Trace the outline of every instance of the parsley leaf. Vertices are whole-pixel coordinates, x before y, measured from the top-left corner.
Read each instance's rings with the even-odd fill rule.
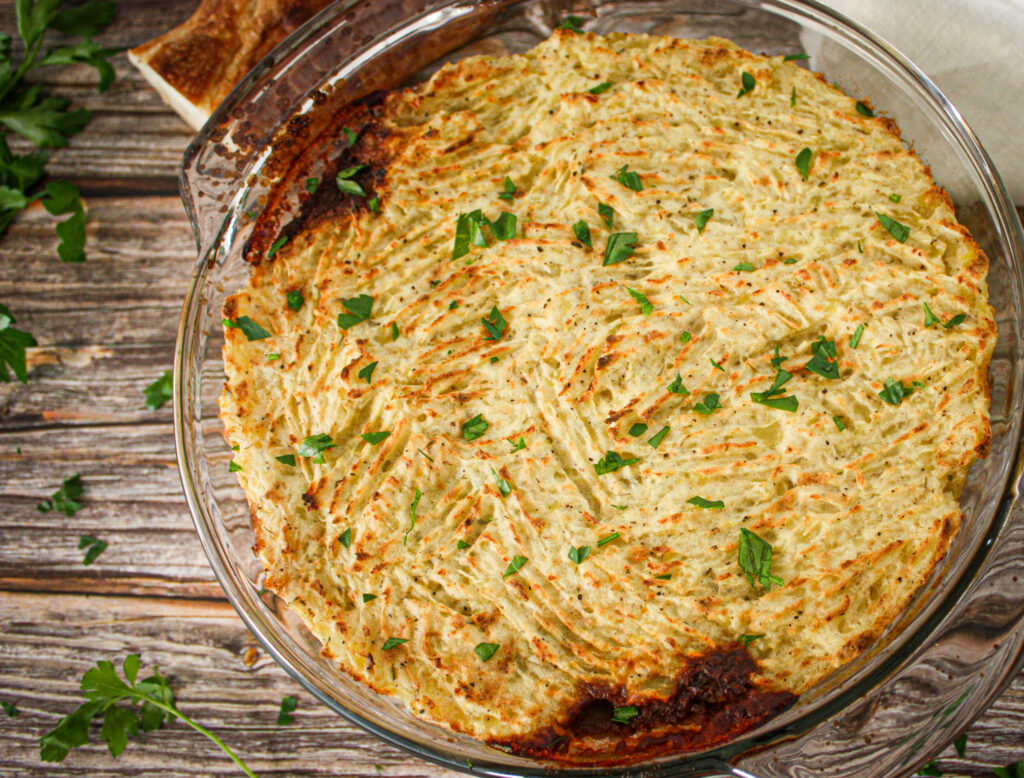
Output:
[[[329,434],[322,433],[306,437],[297,450],[296,454],[301,457],[313,457],[335,446],[335,444]]]
[[[177,709],[174,693],[165,678],[155,668],[151,676],[137,680],[141,663],[138,654],[126,656],[123,665],[124,681],[111,661],[101,660],[84,674],[80,685],[87,699],[85,703],[59,721],[55,728],[40,738],[40,758],[46,762],[62,762],[72,749],[89,743],[89,723],[102,714],[103,723],[100,733],[112,756],[118,756],[127,746],[129,736],[160,729],[173,715],[217,744],[249,778],[255,778],[255,774],[216,736]]]
[[[499,491],[503,497],[507,497],[511,491],[511,487],[507,480],[500,476],[492,466],[491,471]]]
[[[346,548],[350,548],[352,540],[352,530],[350,526],[344,530],[338,537],[339,543]]]
[[[403,538],[403,545],[406,545],[409,533],[416,527],[417,509],[422,496],[421,492],[419,488],[415,488],[414,497],[410,505],[410,525]]]
[[[809,178],[810,167],[812,159],[812,150],[806,146],[796,155],[795,164],[798,170],[805,181]]]
[[[474,651],[482,662],[486,662],[493,657],[500,647],[500,644],[493,643],[481,642],[474,647]]]
[[[629,165],[624,165],[618,169],[614,175],[610,176],[611,179],[632,190],[638,192],[643,190],[643,186],[639,174],[628,169]]]
[[[910,228],[902,224],[888,216],[879,212],[875,212],[876,216],[883,227],[888,231],[890,235],[900,243],[904,243],[910,235]]]
[[[509,201],[512,201],[517,190],[516,184],[512,181],[510,177],[506,176],[503,185],[504,191],[498,194],[498,198]]]
[[[666,425],[647,441],[656,450],[670,430],[669,426]]]
[[[793,395],[788,395],[783,397],[776,397],[760,399],[754,398],[754,402],[772,408],[789,412],[795,412],[799,406],[798,398]]]
[[[620,533],[616,531],[608,535],[601,538],[597,541],[597,547],[602,547],[608,544],[621,537]]]
[[[925,315],[925,325],[926,329],[935,323],[941,324],[944,328],[949,329],[960,324],[966,320],[966,314],[961,313],[952,317],[946,322],[942,322],[930,309],[927,303],[923,304]]]
[[[391,432],[389,431],[377,431],[379,432],[367,433],[361,433],[360,437],[371,445],[377,445],[390,436]]]
[[[268,338],[272,336],[268,331],[247,316],[242,316],[233,321],[226,318],[222,320],[222,324],[228,328],[240,329],[249,341],[259,340]]]
[[[501,577],[506,578],[516,573],[528,562],[528,558],[516,555],[513,558]]]
[[[368,199],[367,202],[367,206],[371,212],[377,214],[380,210],[380,200],[379,196],[375,196]]]
[[[902,381],[896,381],[891,378],[886,378],[884,382],[884,389],[878,393],[882,400],[891,405],[898,406],[904,398],[909,397],[915,390],[914,386],[909,387],[904,385]]]
[[[467,441],[472,441],[484,435],[489,426],[488,422],[479,414],[461,425],[461,433],[463,438]]]
[[[365,164],[360,164],[343,170],[338,171],[335,179],[338,188],[341,192],[365,197],[366,193],[360,184],[351,178],[367,167]]]
[[[305,182],[305,187],[307,191],[311,192],[315,192],[319,185],[319,177],[308,177]]]
[[[719,371],[726,372],[724,367],[722,367],[721,363],[716,361],[712,358],[709,357],[709,361],[711,362],[712,366],[719,370]]]
[[[638,437],[646,432],[648,428],[648,425],[641,423],[635,423],[629,428],[628,434],[634,437]]]
[[[829,341],[821,336],[812,346],[813,358],[805,364],[805,368],[809,371],[825,378],[834,380],[840,378],[836,354],[836,345],[834,341]]]
[[[358,133],[355,131],[347,127],[344,127],[343,131],[347,139],[350,146],[354,145],[358,138]]]
[[[362,593],[362,602],[365,604],[377,598],[377,595],[370,593]]]
[[[286,696],[281,699],[277,720],[277,725],[287,725],[292,723],[294,718],[291,714],[296,710],[298,703],[297,699],[293,696]]]
[[[703,401],[694,405],[694,410],[704,415],[709,415],[715,410],[721,408],[720,399],[718,393],[707,393]]]
[[[357,378],[363,379],[368,383],[372,383],[372,375],[379,361],[375,361],[368,364],[358,371]]]
[[[339,313],[337,319],[338,326],[346,330],[351,328],[362,322],[366,321],[371,317],[373,304],[375,298],[365,294],[361,294],[355,297],[343,300],[341,305],[351,313]]]
[[[790,103],[790,107],[795,108],[797,100],[797,91],[795,86],[791,87]]]
[[[676,378],[668,385],[667,389],[670,393],[682,395],[689,395],[690,393],[688,389],[682,384],[681,375],[677,374]]]
[[[499,216],[497,220],[489,221],[490,226],[496,238],[505,241],[512,239],[516,233],[517,218],[514,214],[507,212],[502,212]]]
[[[703,232],[708,222],[712,217],[714,213],[714,208],[710,208],[701,211],[695,215],[695,225],[699,233]]]
[[[578,34],[582,34],[584,31],[581,26],[584,22],[584,19],[578,16],[570,15],[559,25],[559,29],[564,29],[569,30]]]
[[[278,251],[288,243],[289,238],[285,236],[281,236],[270,245],[267,254],[267,258],[270,259],[274,257]]]
[[[87,535],[81,535],[78,547],[79,550],[86,550],[83,560],[83,565],[87,566],[91,564],[97,559],[100,554],[108,548],[108,544],[103,541]]]
[[[871,108],[861,101],[857,101],[855,105],[856,111],[862,115],[871,118],[875,116],[875,114]]]
[[[515,442],[511,441],[507,441],[511,444],[511,451],[508,453],[514,453],[525,448],[526,444],[523,436],[520,436],[519,440]]]
[[[961,757],[965,757],[966,753],[967,734],[963,733],[953,742],[957,753]]]
[[[286,465],[291,466],[295,466],[296,462],[295,455],[293,454],[287,454],[283,455],[277,456],[274,458],[279,462]]]
[[[238,463],[231,459],[228,464],[228,468],[229,472],[238,472],[244,470]]]
[[[850,348],[856,349],[860,343],[865,327],[864,323],[859,323],[855,331],[849,342]]]
[[[396,322],[392,322],[391,327],[391,335],[392,341],[396,341],[400,334],[400,332]]]
[[[783,60],[784,62],[793,61],[805,60],[810,58],[809,54],[803,53],[798,54],[792,54],[784,56]]]
[[[833,415],[832,418],[837,428],[840,432],[845,430],[845,425],[841,418],[837,415]]]
[[[599,95],[606,91],[612,87],[612,83],[607,81],[599,84],[593,87],[588,90],[590,94],[595,95]]]
[[[54,509],[70,517],[83,507],[79,501],[84,491],[79,473],[62,479],[62,486],[49,498],[37,505],[37,510],[42,513],[47,513]]]
[[[681,334],[680,339],[681,343],[684,344],[688,343],[692,337],[691,333],[689,331],[685,331]]]
[[[737,95],[737,97],[741,97],[752,91],[756,85],[756,81],[753,75],[746,71],[742,71],[741,82],[742,86]]]
[[[686,501],[690,504],[703,509],[724,509],[724,502],[721,500],[708,500],[700,496],[695,496]]]
[[[782,585],[784,581],[771,573],[772,551],[772,546],[747,528],[741,528],[738,550],[738,559],[740,568],[746,576],[751,586],[755,587],[755,578],[766,588],[770,589],[771,584]]]
[[[742,262],[733,267],[733,271],[744,272],[752,272],[756,269],[751,263],[747,262]]]
[[[740,635],[739,640],[740,643],[745,646],[749,646],[752,642],[758,639],[764,638],[766,635],[762,633],[760,634],[744,634]]]
[[[572,228],[575,235],[578,240],[589,248],[592,248],[592,240],[589,226],[586,221],[581,219],[574,224]]]
[[[638,240],[636,232],[626,232],[624,233],[614,233],[610,235],[606,245],[606,248],[602,265],[607,266],[625,261],[633,255],[635,246]]]
[[[298,290],[293,290],[286,293],[287,306],[293,311],[299,311],[303,306],[305,300],[302,292]]]
[[[899,203],[903,197],[899,194],[895,193],[891,193],[888,197],[889,200],[895,203]]]
[[[55,229],[59,242],[57,252],[62,262],[77,263],[85,261],[84,247],[86,240],[85,228],[86,216],[78,189],[69,183],[62,181],[51,181],[46,184],[45,188],[47,196],[41,200],[45,208],[51,215],[73,214],[70,218],[58,224]]]
[[[501,338],[507,325],[506,321],[497,306],[495,305],[488,316],[481,319],[482,324],[488,334],[484,336],[483,340],[497,341]]]
[[[382,646],[382,650],[391,650],[407,642],[409,642],[408,639],[404,639],[392,637],[389,637]]]
[[[461,214],[457,217],[455,236],[451,260],[459,259],[469,253],[471,244],[486,248],[488,244],[482,230],[482,225],[486,220],[479,208],[469,213]]]
[[[172,398],[172,376],[170,370],[166,370],[161,376],[143,390],[146,408],[152,411],[158,410],[167,402]]]
[[[603,203],[599,203],[597,208],[599,215],[605,223],[608,229],[612,229],[615,210],[610,206]]]
[[[568,558],[579,566],[589,555],[591,550],[591,546],[584,546],[576,547],[570,546],[570,549],[568,553]]]
[[[918,776],[942,778],[943,774],[933,759],[921,768],[916,774]]]
[[[653,305],[645,295],[630,288],[626,288],[631,297],[639,304],[641,311],[645,317],[649,318],[653,310]]]
[[[946,322],[942,323],[944,328],[949,329],[962,323],[967,319],[966,314],[961,313],[954,316]]]
[[[626,706],[624,707],[617,707],[613,709],[612,721],[618,723],[627,724],[639,715],[639,709],[635,706]]]
[[[596,475],[600,476],[639,462],[640,458],[632,458],[624,459],[621,455],[614,451],[607,451],[604,456],[600,458],[598,462],[594,464],[594,468]]]
[[[18,709],[16,704],[6,701],[1,701],[0,705],[9,719],[20,715],[20,711]]]

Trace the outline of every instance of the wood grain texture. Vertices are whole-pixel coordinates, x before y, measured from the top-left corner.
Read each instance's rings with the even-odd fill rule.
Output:
[[[170,410],[147,411],[141,390],[171,365],[178,314],[195,258],[194,243],[176,191],[176,168],[191,134],[121,57],[117,59],[118,82],[106,95],[94,92],[95,72],[85,67],[49,71],[41,78],[52,90],[96,111],[92,124],[66,149],[55,151],[49,172],[80,183],[87,193],[89,244],[86,264],[65,266],[56,259],[52,218],[36,205],[0,240],[0,298],[41,344],[30,355],[30,384],[0,384],[0,700],[15,702],[23,713],[15,719],[0,716],[0,776],[237,775],[235,768],[213,745],[179,723],[149,735],[114,761],[100,742],[74,753],[59,766],[39,762],[37,738],[78,703],[77,682],[85,668],[100,658],[121,659],[128,652],[141,652],[146,668],[155,662],[172,677],[181,708],[218,731],[260,775],[373,775],[412,776],[454,775],[394,749],[352,727],[303,692],[257,645],[221,595],[192,527],[177,475]],[[1024,681],[1021,677],[971,730],[966,761],[949,750],[938,759],[946,775],[988,776],[992,767],[1024,757]],[[108,46],[129,46],[150,39],[188,17],[195,1],[121,0],[116,23],[99,39]],[[82,510],[72,517],[37,512],[36,505],[58,487],[63,476],[81,472],[86,491]],[[94,565],[83,567],[77,545],[81,534],[98,536],[111,544]],[[274,724],[280,699],[289,693],[300,698],[295,724],[285,728]],[[0,0],[0,30],[13,30],[13,1]],[[251,666],[244,659],[251,648],[257,651]]]

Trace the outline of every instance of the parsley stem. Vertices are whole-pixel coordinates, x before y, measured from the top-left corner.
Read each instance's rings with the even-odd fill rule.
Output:
[[[185,723],[211,740],[223,750],[249,778],[257,778],[256,774],[252,772],[236,754],[216,735],[181,712],[177,708],[168,705],[160,700],[142,693],[137,690],[133,690],[135,694],[151,704],[180,719]]]
[[[44,36],[40,34],[26,53],[19,68],[3,89],[0,89],[0,103],[15,86],[19,84],[22,78],[33,65]]]

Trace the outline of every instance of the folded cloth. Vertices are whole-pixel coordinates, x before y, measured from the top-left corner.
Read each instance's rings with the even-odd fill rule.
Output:
[[[1018,205],[1024,206],[1024,0],[897,0],[891,3],[872,0],[826,0],[826,4],[863,25],[890,43],[923,71],[960,111],[994,162],[1011,196]]]

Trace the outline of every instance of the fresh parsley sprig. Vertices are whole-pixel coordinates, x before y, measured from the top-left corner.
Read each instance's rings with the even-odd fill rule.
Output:
[[[10,372],[22,383],[27,383],[27,366],[26,349],[38,345],[32,334],[13,327],[15,320],[7,307],[0,303],[0,382],[7,382],[11,381]]]
[[[74,748],[88,744],[90,722],[102,715],[103,722],[100,734],[115,758],[126,749],[129,737],[159,729],[174,716],[214,742],[251,778],[256,776],[233,751],[217,736],[178,710],[173,692],[166,678],[154,668],[153,675],[137,681],[141,663],[139,655],[133,654],[126,657],[123,664],[124,681],[119,675],[113,663],[103,659],[84,674],[80,684],[87,701],[59,722],[55,728],[40,738],[40,757],[45,762],[62,762]]]

